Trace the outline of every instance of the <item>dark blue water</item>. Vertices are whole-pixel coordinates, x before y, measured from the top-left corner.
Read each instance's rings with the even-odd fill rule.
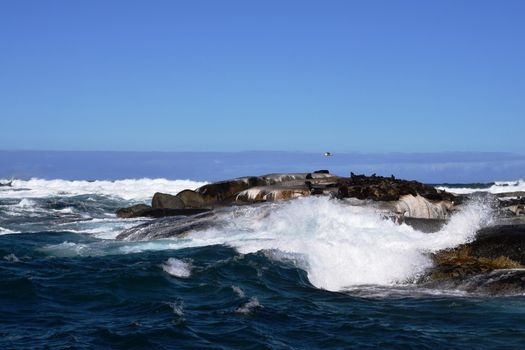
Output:
[[[358,286],[348,291],[330,292],[314,287],[310,282],[306,272],[291,261],[277,260],[264,252],[243,255],[233,248],[222,245],[170,249],[167,242],[122,242],[111,239],[123,229],[141,223],[115,219],[112,213],[117,207],[140,201],[104,194],[71,194],[65,185],[57,193],[44,195],[34,192],[29,199],[19,191],[4,192],[0,199],[0,227],[4,230],[0,236],[0,349],[342,349],[385,348],[408,349],[521,349],[525,341],[525,296],[487,297],[450,291],[428,290],[409,285],[389,286]],[[186,266],[188,274],[166,272],[164,267],[171,257]]]
[[[116,348],[139,349],[164,348],[256,349],[353,348],[521,348],[525,339],[525,297],[490,298],[398,294],[365,297],[348,293],[327,292],[310,286],[303,270],[287,264],[273,262],[261,254],[238,255],[233,249],[221,246],[95,257],[53,257],[39,251],[39,247],[47,244],[67,242],[93,242],[89,237],[77,234],[40,232],[31,234],[4,235],[0,237],[0,256],[4,256],[0,263],[0,348]],[[188,278],[178,278],[164,272],[160,265],[170,257],[192,262],[192,275]],[[12,253],[20,260],[8,259]]]

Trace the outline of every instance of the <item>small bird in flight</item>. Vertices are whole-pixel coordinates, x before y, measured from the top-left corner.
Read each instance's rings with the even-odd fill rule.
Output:
[[[330,152],[325,152],[324,155],[328,157],[328,156],[332,156],[332,153]]]

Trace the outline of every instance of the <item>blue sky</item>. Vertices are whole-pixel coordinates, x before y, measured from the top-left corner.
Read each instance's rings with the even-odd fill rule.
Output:
[[[120,150],[203,151],[276,150],[315,152],[391,152],[498,151],[523,153],[525,122],[525,1],[374,1],[52,1],[0,1],[0,149],[65,150]]]

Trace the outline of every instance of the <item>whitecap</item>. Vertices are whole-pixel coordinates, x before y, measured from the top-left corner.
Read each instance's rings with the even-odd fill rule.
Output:
[[[258,308],[263,308],[262,303],[261,305],[256,297],[252,297],[249,301],[238,308],[234,311],[237,313],[246,315],[252,313],[252,311]]]
[[[438,186],[437,189],[445,190],[452,193],[459,194],[468,194],[476,192],[486,192],[496,194],[500,193],[517,192],[525,192],[525,179],[519,179],[514,181],[497,181],[491,186],[487,188],[458,188],[454,187]]]
[[[170,258],[162,264],[162,269],[169,274],[176,277],[182,278],[186,278],[190,277],[191,273],[191,265],[184,261],[174,258]]]
[[[3,259],[8,261],[11,262],[19,262],[20,260],[15,254],[11,253],[12,254],[9,254],[3,257]]]
[[[16,206],[20,208],[33,208],[37,206],[37,203],[33,200],[27,198],[23,198]]]
[[[0,235],[9,234],[19,233],[21,232],[11,230],[6,228],[0,227]]]
[[[241,298],[244,298],[245,297],[245,293],[244,292],[240,287],[233,285],[231,287],[234,292]]]

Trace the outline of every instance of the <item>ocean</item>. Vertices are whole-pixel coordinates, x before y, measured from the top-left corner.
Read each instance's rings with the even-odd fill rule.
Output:
[[[429,253],[470,241],[477,230],[492,223],[491,207],[475,201],[456,214],[439,232],[425,233],[384,219],[371,208],[343,206],[334,199],[310,197],[270,204],[263,211],[251,206],[233,208],[225,214],[224,223],[214,228],[194,232],[182,238],[134,242],[114,240],[121,231],[152,219],[119,219],[114,215],[117,208],[150,201],[154,192],[176,193],[184,189],[194,189],[206,183],[205,178],[138,178],[98,180],[91,177],[83,180],[33,178],[13,179],[11,186],[0,187],[0,349],[354,349],[378,348],[401,349],[479,349],[522,348],[525,341],[525,295],[497,297],[468,293],[462,290],[422,288],[415,283],[431,264]],[[459,193],[478,191],[499,192],[525,191],[525,181],[517,179],[468,185],[435,185]],[[4,178],[0,185],[12,180]]]

